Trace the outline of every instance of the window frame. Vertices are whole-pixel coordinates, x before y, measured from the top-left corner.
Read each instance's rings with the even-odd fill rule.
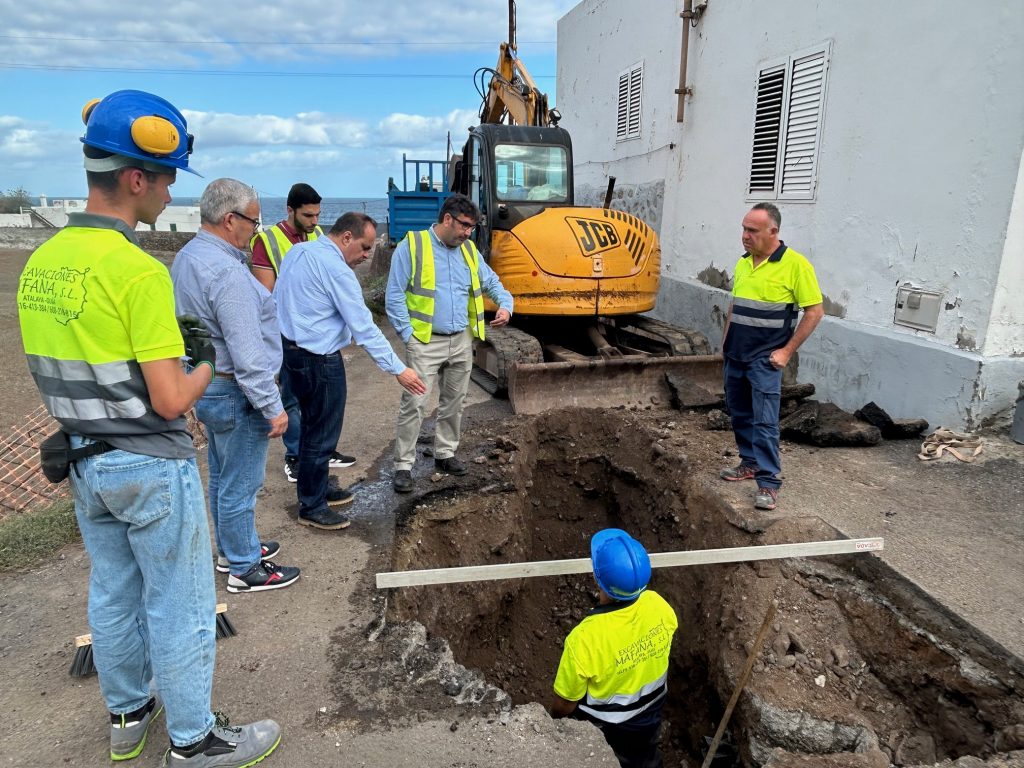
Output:
[[[747,177],[745,183],[747,201],[763,201],[812,202],[816,200],[819,173],[818,171],[826,107],[832,40],[827,41],[798,51],[788,56],[767,60],[758,65],[755,83],[753,127]],[[815,57],[822,57],[816,120],[813,141],[809,190],[783,192],[786,181],[786,160],[787,141],[791,128],[794,71],[798,62]],[[783,73],[782,105],[774,163],[773,189],[751,190],[756,152],[761,137],[758,133],[758,107],[761,95],[760,86],[763,77],[781,69]]]

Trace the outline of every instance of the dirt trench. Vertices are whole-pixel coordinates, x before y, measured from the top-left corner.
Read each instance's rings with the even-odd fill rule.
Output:
[[[681,625],[674,641],[662,742],[668,766],[699,765],[770,602],[778,599],[778,612],[714,766],[915,766],[969,758],[1003,766],[997,754],[1024,747],[1024,700],[1020,662],[933,603],[872,556],[859,555],[654,570],[651,584],[676,610]],[[625,528],[654,552],[835,539],[836,531],[816,518],[780,519],[761,533],[750,533],[729,522],[734,516],[717,492],[713,479],[720,458],[703,450],[696,421],[620,411],[570,410],[479,428],[466,436],[465,453],[475,464],[471,477],[456,485],[444,484],[400,508],[393,563],[394,570],[586,557],[592,532],[610,526]],[[473,583],[394,590],[387,622],[421,622],[434,646],[448,645],[457,663],[477,671],[515,703],[548,702],[564,636],[597,601],[590,575]],[[461,686],[438,680],[447,695],[457,695]]]

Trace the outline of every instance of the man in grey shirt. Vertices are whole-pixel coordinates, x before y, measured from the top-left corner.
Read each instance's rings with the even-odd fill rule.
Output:
[[[217,571],[228,572],[228,592],[256,592],[288,586],[299,577],[299,568],[278,565],[270,559],[281,549],[277,542],[261,542],[255,528],[255,498],[264,481],[269,438],[283,435],[288,421],[274,377],[283,361],[275,301],[267,290],[249,273],[245,249],[259,227],[260,207],[255,191],[237,180],[224,178],[211,182],[200,199],[201,229],[177,255],[171,270],[177,313],[196,316],[209,329],[218,358],[216,375],[195,409],[207,432],[209,473],[208,496],[218,552]]]

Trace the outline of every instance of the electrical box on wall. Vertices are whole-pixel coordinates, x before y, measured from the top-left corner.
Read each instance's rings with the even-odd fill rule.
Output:
[[[930,332],[936,332],[939,313],[941,307],[943,294],[910,286],[900,286],[897,291],[894,320],[896,324]]]

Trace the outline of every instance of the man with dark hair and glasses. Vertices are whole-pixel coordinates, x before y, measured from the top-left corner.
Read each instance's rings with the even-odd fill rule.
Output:
[[[436,222],[429,230],[410,232],[393,253],[386,295],[386,310],[391,322],[406,345],[406,363],[417,372],[428,388],[423,394],[403,393],[397,424],[393,486],[398,493],[413,491],[412,469],[415,462],[417,440],[431,389],[439,385],[439,400],[434,439],[434,463],[437,470],[455,475],[465,475],[469,468],[455,455],[459,445],[462,411],[472,368],[473,338],[485,338],[484,294],[500,307],[490,325],[503,327],[511,320],[513,298],[481,256],[471,236],[480,219],[480,211],[468,197],[455,193],[444,202]]]
[[[228,574],[228,592],[256,592],[287,587],[299,578],[299,568],[277,565],[272,559],[280,549],[278,542],[259,540],[255,519],[256,497],[264,481],[269,439],[281,436],[289,423],[275,379],[281,366],[282,352],[275,300],[247,269],[248,244],[259,223],[260,207],[255,190],[235,179],[224,178],[211,182],[200,199],[201,230],[177,254],[171,270],[177,312],[197,317],[209,330],[217,355],[217,374],[196,406],[196,414],[205,427],[208,438],[208,495],[217,548],[217,571]]]

